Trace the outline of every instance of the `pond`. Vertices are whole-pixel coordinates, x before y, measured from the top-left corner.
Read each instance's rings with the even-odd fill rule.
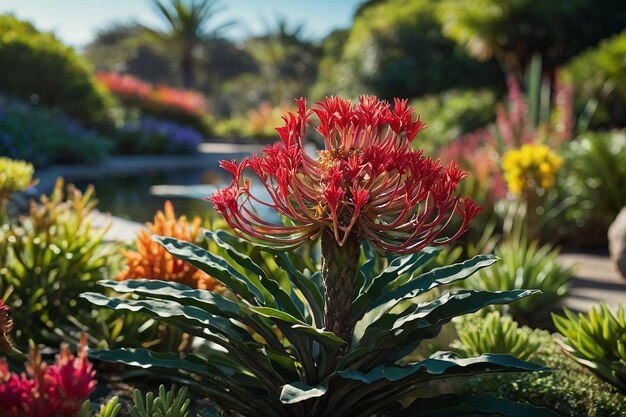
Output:
[[[229,175],[215,170],[191,169],[193,170],[161,171],[149,171],[139,175],[99,178],[91,180],[72,181],[79,189],[85,190],[90,183],[95,187],[99,210],[103,212],[109,212],[115,216],[139,222],[152,221],[155,213],[162,209],[166,200],[170,200],[174,205],[177,215],[181,215],[206,217],[212,209],[212,203],[203,199],[211,195],[218,187],[223,186],[229,181]]]

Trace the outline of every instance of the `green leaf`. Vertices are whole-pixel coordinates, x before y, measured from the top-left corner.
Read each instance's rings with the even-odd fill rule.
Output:
[[[241,274],[222,257],[215,255],[200,247],[192,243],[185,241],[169,237],[157,236],[153,236],[153,240],[161,244],[171,254],[210,275],[247,301],[256,305],[268,305],[276,307],[276,303],[271,294],[266,298],[268,293],[267,289],[263,288],[258,278],[253,283],[253,280]]]
[[[449,266],[441,267],[420,275],[411,280],[393,291],[389,291],[380,296],[369,305],[369,310],[365,313],[360,321],[356,323],[354,333],[354,340],[357,341],[361,339],[370,323],[375,321],[403,301],[415,297],[432,289],[438,286],[452,283],[456,281],[465,279],[480,269],[488,266],[496,262],[497,258],[492,255],[479,255],[469,260]]]
[[[558,417],[559,415],[546,408],[533,406],[529,404],[517,403],[507,399],[497,397],[487,394],[476,396],[449,394],[442,395],[428,398],[418,398],[408,407],[398,411],[389,414],[389,417],[448,417],[452,416],[459,417],[489,416],[518,417]]]
[[[398,302],[402,300],[413,298],[432,289],[442,285],[446,285],[457,281],[466,279],[480,269],[490,266],[497,261],[495,255],[479,255],[463,262],[447,266],[436,268],[431,271],[420,275],[394,290],[386,293],[372,302],[370,306],[372,308],[386,303],[390,301]]]
[[[316,328],[306,323],[299,320],[285,312],[267,307],[252,307],[251,310],[265,317],[282,321],[291,324],[290,328],[300,333],[303,333],[322,343],[332,345],[341,345],[347,343],[331,332]]]
[[[418,253],[410,255],[398,257],[392,260],[387,268],[380,274],[371,280],[364,276],[364,281],[370,285],[365,284],[360,293],[352,304],[352,319],[353,323],[362,318],[364,313],[370,309],[369,303],[384,294],[384,287],[388,285],[402,275],[421,267],[436,256],[440,249],[436,248],[426,248]]]
[[[326,394],[327,386],[323,385],[319,385],[313,387],[298,381],[291,383],[283,386],[280,397],[280,401],[285,404],[293,404],[313,398],[321,397]]]
[[[458,375],[470,373],[489,372],[547,371],[549,369],[543,366],[520,360],[511,355],[504,355],[484,354],[476,358],[461,358],[450,352],[442,352],[436,357],[432,357],[407,366],[392,365],[388,366],[380,365],[366,373],[350,370],[338,371],[337,375],[344,379],[356,380],[369,385],[384,379],[393,383],[410,377],[412,381],[427,378],[431,376],[452,375]]]
[[[463,290],[455,293],[448,293],[438,299],[423,305],[413,305],[398,313],[386,313],[367,326],[362,338],[353,342],[350,351],[342,360],[342,366],[347,366],[357,359],[364,364],[373,360],[369,354],[379,357],[383,348],[386,354],[381,356],[389,361],[395,361],[417,348],[423,339],[435,337],[443,324],[458,316],[475,312],[486,306],[494,304],[504,304],[538,292],[531,290],[517,290],[502,292],[492,292]]]
[[[287,253],[278,253],[276,259],[279,266],[286,270],[292,283],[301,291],[308,303],[315,324],[323,324],[323,317],[324,301],[321,289],[315,284],[315,280],[305,277],[303,273],[296,269]]]
[[[288,293],[274,280],[267,276],[264,270],[259,266],[247,255],[238,251],[233,245],[226,241],[237,242],[237,238],[223,231],[220,230],[216,232],[206,231],[205,235],[228,253],[231,258],[250,273],[258,276],[260,285],[265,298],[274,298],[276,302],[276,306],[289,312],[290,314],[298,316],[304,320],[303,312],[293,300],[292,296]],[[241,240],[242,244],[245,241]]]
[[[156,367],[186,371],[198,374],[205,374],[207,373],[202,362],[198,362],[197,357],[192,360],[181,358],[179,354],[154,352],[146,349],[117,349],[113,350],[95,350],[89,352],[89,356],[106,362],[120,363],[145,369]]]
[[[171,300],[137,300],[108,297],[98,293],[85,293],[80,296],[93,304],[119,310],[133,311],[180,326],[186,331],[191,331],[194,335],[218,342],[223,342],[228,338],[243,343],[252,341],[250,335],[233,324],[229,319],[214,315],[194,306],[185,306]]]
[[[232,301],[214,292],[202,290],[197,290],[175,282],[150,279],[135,279],[133,280],[118,281],[112,280],[104,280],[98,281],[99,285],[109,288],[118,293],[130,293],[157,299],[164,299],[178,301],[182,304],[191,305],[205,309],[213,314],[241,318],[245,315],[243,305]]]
[[[207,238],[213,241],[220,247],[226,251],[230,257],[234,259],[238,264],[247,270],[267,280],[268,278],[263,269],[258,265],[247,255],[236,249],[233,244],[229,244],[226,240],[234,241],[240,241],[243,245],[246,241],[231,235],[224,231],[220,230],[213,232],[209,230],[205,230],[205,235]]]
[[[207,390],[215,399],[225,401],[240,409],[248,410],[247,406],[250,402],[258,407],[267,408],[262,398],[267,395],[265,389],[266,385],[257,379],[252,386],[243,384],[250,381],[250,375],[246,374],[246,379],[242,378],[243,373],[234,371],[233,377],[229,378],[221,373],[217,368],[211,366],[211,362],[206,362],[197,355],[188,355],[184,358],[172,353],[159,353],[144,349],[117,349],[109,351],[90,351],[89,356],[107,362],[120,363],[145,369],[158,368],[161,375],[165,372],[177,374],[186,372],[202,376],[205,380],[200,384],[202,389]],[[242,395],[247,393],[257,393],[256,397],[249,398],[248,403],[238,404]],[[254,410],[254,406],[250,408]]]

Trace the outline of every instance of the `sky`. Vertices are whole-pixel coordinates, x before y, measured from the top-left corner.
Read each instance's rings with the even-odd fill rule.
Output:
[[[115,22],[126,22],[135,20],[143,24],[158,27],[162,24],[152,8],[150,0],[0,0],[0,14],[13,12],[18,18],[30,21],[39,29],[45,31],[53,31],[64,42],[77,47],[82,46],[92,40],[97,31]],[[215,23],[235,19],[238,23],[228,29],[225,35],[234,39],[242,39],[250,35],[264,33],[267,27],[274,27],[277,17],[283,17],[294,26],[304,24],[304,34],[309,38],[320,39],[335,29],[349,26],[356,8],[363,0],[220,0],[223,11],[216,16]]]

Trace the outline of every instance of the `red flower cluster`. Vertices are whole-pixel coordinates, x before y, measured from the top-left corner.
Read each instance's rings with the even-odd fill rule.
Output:
[[[205,96],[200,93],[192,91],[171,88],[164,85],[158,85],[154,91],[154,100],[160,105],[166,107],[172,107],[180,110],[186,113],[194,115],[200,115],[208,112],[208,105]]]
[[[55,364],[49,366],[43,362],[40,355],[35,348],[31,349],[27,366],[27,373],[19,376],[10,372],[6,360],[0,358],[0,417],[70,417],[79,411],[82,405],[94,390],[96,384],[94,380],[95,372],[87,357],[86,335],[82,337],[78,357],[71,354],[67,345],[62,345],[60,353],[56,358]]]
[[[234,176],[232,183],[209,198],[231,226],[254,239],[280,246],[291,247],[318,236],[325,227],[331,230],[338,244],[343,245],[347,239],[366,239],[381,249],[398,253],[415,253],[430,244],[442,244],[454,240],[466,230],[469,222],[479,210],[473,200],[455,195],[457,184],[466,174],[453,163],[445,166],[408,147],[424,124],[413,116],[413,108],[407,105],[407,101],[396,99],[393,105],[369,95],[356,103],[336,97],[327,98],[312,109],[307,109],[305,99],[297,99],[298,112],[284,115],[285,124],[277,129],[281,141],[266,148],[261,156],[255,155],[239,163],[222,161],[221,166]],[[325,146],[314,158],[305,152],[304,139],[311,114],[317,116],[316,130],[323,137]],[[251,193],[251,183],[243,174],[246,169],[251,170],[261,181],[269,197],[265,199]],[[435,240],[457,212],[461,218],[461,227],[451,238]],[[255,206],[266,206],[288,220],[286,225],[264,219]]]
[[[123,99],[132,100],[151,100],[153,92],[153,88],[151,84],[143,81],[135,77],[128,75],[119,74],[111,72],[98,72],[96,75],[96,79],[110,91],[110,92]]]
[[[208,105],[205,96],[200,93],[181,89],[177,89],[161,85],[154,87],[151,84],[130,75],[124,75],[111,72],[100,72],[96,74],[97,80],[107,88],[112,93],[124,101],[136,104],[141,104],[150,107],[154,107],[170,109],[174,109],[181,112],[193,115],[200,115],[208,112]]]

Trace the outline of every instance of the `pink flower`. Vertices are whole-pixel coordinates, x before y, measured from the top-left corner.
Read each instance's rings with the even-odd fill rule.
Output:
[[[178,111],[192,115],[200,115],[208,112],[208,104],[206,98],[203,94],[189,90],[177,89],[162,85],[155,87],[151,84],[136,77],[126,74],[119,74],[112,72],[98,72],[95,77],[100,83],[112,93],[124,101],[152,108]]]
[[[150,101],[152,97],[152,91],[153,89],[151,84],[131,75],[125,75],[112,72],[98,72],[95,78],[111,92],[125,99]]]
[[[298,110],[283,117],[284,125],[276,129],[281,141],[267,147],[260,156],[254,155],[239,163],[224,161],[220,165],[234,177],[231,184],[215,193],[209,198],[231,226],[254,239],[290,248],[318,236],[325,227],[331,230],[338,244],[343,245],[348,238],[366,239],[381,249],[398,253],[415,253],[430,244],[444,244],[456,239],[466,230],[469,222],[479,210],[472,199],[459,197],[455,192],[458,182],[467,175],[452,162],[445,166],[408,147],[423,125],[406,100],[395,100],[393,106],[373,96],[366,96],[356,103],[336,97],[327,98],[312,109],[307,109],[305,99],[296,100]],[[325,147],[313,158],[304,151],[304,139],[312,114],[318,119],[315,130],[323,137]],[[250,180],[244,176],[244,171],[251,171],[259,178],[270,198],[262,198],[252,193]],[[462,218],[461,227],[449,238],[436,240],[449,223],[455,212]],[[273,222],[264,218],[256,209],[265,206],[287,219],[286,224]]]
[[[160,84],[154,91],[153,99],[157,104],[166,108],[172,108],[193,115],[200,115],[208,112],[208,106],[206,98],[203,94],[192,91],[172,88]]]
[[[54,380],[56,387],[56,397],[59,402],[58,413],[61,415],[71,415],[79,411],[82,404],[95,389],[96,383],[94,379],[95,375],[92,364],[88,361],[87,354],[86,334],[83,334],[77,357],[71,354],[67,345],[63,344],[59,355],[57,355],[55,365],[50,368],[49,374]]]
[[[55,364],[49,366],[41,360],[41,356],[33,346],[30,352],[26,372],[20,376],[10,373],[6,360],[0,358],[0,417],[69,417],[78,412],[95,388],[95,372],[87,358],[86,334],[82,336],[78,359],[70,353],[67,345],[61,345],[61,353],[57,356]]]

